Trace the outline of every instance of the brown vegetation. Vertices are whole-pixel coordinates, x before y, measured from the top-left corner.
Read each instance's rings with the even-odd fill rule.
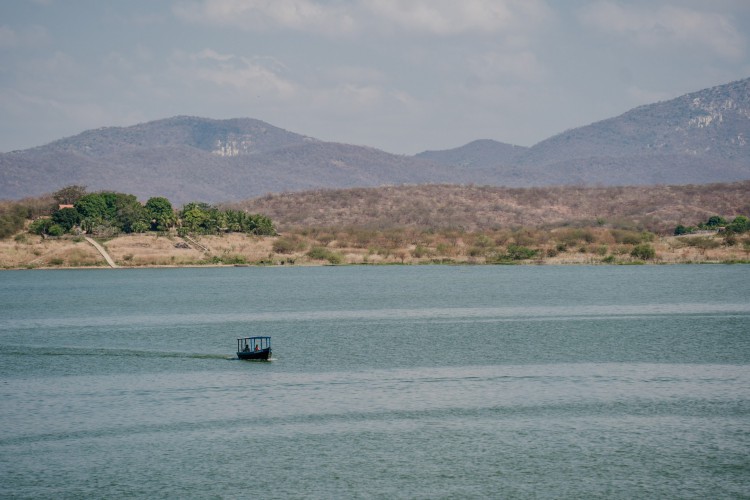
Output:
[[[435,185],[316,191],[268,196],[231,206],[270,216],[281,231],[280,237],[262,237],[236,233],[182,239],[174,233],[129,234],[101,241],[119,267],[147,266],[324,264],[515,263],[578,264],[651,262],[656,263],[698,262],[747,262],[750,258],[750,234],[729,234],[714,232],[676,237],[671,234],[677,224],[697,224],[716,214],[727,218],[750,213],[750,182],[696,186],[667,186],[608,188],[561,187],[520,189]],[[0,268],[25,268],[107,266],[102,257],[81,237],[43,238],[20,231],[15,236],[0,240]]]
[[[601,226],[671,233],[678,224],[699,222],[714,214],[731,216],[750,213],[750,181],[733,183],[679,186],[583,187],[512,188],[452,185],[425,185],[335,190],[321,190],[270,195],[229,205],[230,207],[268,215],[281,231],[318,227],[355,227],[379,229],[410,227],[425,229],[452,229],[470,232],[524,227],[541,228],[568,226]]]
[[[69,237],[57,239],[45,238],[24,232],[18,234],[14,237],[0,240],[0,261],[1,267],[6,269],[29,268],[58,267],[74,267],[107,266],[96,249],[89,244],[81,237]]]
[[[466,264],[509,263],[568,264],[624,264],[645,261],[634,249],[642,247],[653,250],[653,257],[646,258],[646,262],[661,263],[747,262],[750,258],[750,235],[728,238],[718,233],[698,236],[660,237],[648,232],[605,228],[504,229],[475,232],[452,230],[435,231],[412,228],[395,228],[383,230],[350,227],[341,229],[312,229],[275,237],[261,237],[235,233],[218,236],[202,236],[197,239],[199,247],[175,235],[133,234],[116,237],[102,242],[112,258],[121,267],[228,265],[266,265],[375,264],[412,264],[449,263]],[[0,265],[4,269],[66,267],[107,267],[104,259],[81,237],[44,238],[20,232],[16,237],[0,240]]]

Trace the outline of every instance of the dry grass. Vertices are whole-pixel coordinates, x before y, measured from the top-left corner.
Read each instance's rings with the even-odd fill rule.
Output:
[[[207,252],[174,235],[134,234],[114,238],[103,244],[117,264],[126,267],[149,266],[180,266],[218,264],[264,263],[270,257],[272,243],[269,239],[237,233],[231,233],[226,235],[197,237],[193,239],[209,250]]]
[[[500,230],[477,233],[421,231],[415,229],[403,228],[389,231],[351,229],[310,231],[294,234],[296,245],[292,251],[274,252],[274,244],[291,234],[277,237],[258,237],[239,234],[200,237],[199,242],[210,250],[205,252],[192,247],[186,248],[182,238],[145,234],[120,236],[102,243],[119,266],[127,267],[260,264],[265,265],[318,265],[331,263],[352,264],[424,264],[437,263],[480,264],[502,262],[549,264],[625,264],[639,261],[630,255],[635,245],[645,242],[654,248],[656,255],[652,263],[703,263],[750,261],[750,236],[742,236],[732,245],[728,245],[724,237],[718,234],[699,237],[656,237],[652,234],[601,228],[559,228],[552,230]],[[0,265],[5,269],[107,266],[92,245],[74,238],[46,239],[20,232],[18,237],[0,241]],[[515,245],[534,250],[534,257],[517,261],[503,257]],[[321,249],[312,257],[308,254],[315,248]]]
[[[177,245],[183,240],[152,234],[130,234],[111,239],[103,243],[108,253],[118,265],[126,267],[151,266],[189,265],[199,261],[203,258],[202,252],[191,248],[180,249]]]
[[[270,216],[283,233],[277,237],[256,237],[238,233],[196,237],[201,249],[174,235],[137,234],[120,236],[102,243],[117,263],[122,267],[263,264],[319,265],[328,263],[361,264],[393,264],[525,262],[559,264],[628,263],[639,260],[630,254],[637,245],[648,244],[655,250],[654,263],[701,262],[737,262],[750,260],[750,234],[727,239],[721,233],[697,237],[671,237],[676,224],[695,225],[716,214],[729,218],[750,214],[750,181],[699,186],[652,186],[601,188],[565,187],[516,189],[472,186],[438,185],[314,191],[293,194],[271,195],[231,206]],[[0,268],[106,266],[105,262],[92,247],[80,238],[44,239],[24,232],[0,242]]]
[[[56,267],[78,267],[107,266],[98,252],[82,238],[67,237],[58,239],[44,239],[39,236],[26,233],[19,233],[14,237],[0,241],[0,267],[8,269]]]

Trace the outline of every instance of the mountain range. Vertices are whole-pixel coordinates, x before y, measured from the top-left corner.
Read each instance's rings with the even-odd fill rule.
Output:
[[[641,106],[619,116],[563,132],[528,148],[489,140],[478,140],[457,148],[425,152],[412,156],[391,154],[374,148],[322,141],[249,118],[222,120],[181,116],[125,127],[109,127],[88,131],[35,148],[0,154],[0,198],[14,199],[45,194],[71,184],[86,185],[90,191],[112,190],[134,194],[144,199],[153,196],[165,196],[178,205],[191,201],[219,202],[248,199],[268,193],[327,188],[368,187],[386,185],[441,183],[515,187],[565,185],[603,185],[699,184],[750,179],[750,78],[649,105]]]

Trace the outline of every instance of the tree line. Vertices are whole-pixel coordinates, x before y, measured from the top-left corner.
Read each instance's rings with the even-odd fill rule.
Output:
[[[717,230],[722,229],[729,234],[739,234],[750,231],[750,219],[743,215],[736,216],[731,222],[720,216],[717,215],[709,217],[705,222],[700,223],[696,226],[685,226],[681,224],[676,226],[674,231],[674,235],[682,235],[691,234],[699,230]]]
[[[32,222],[29,228],[30,232],[41,235],[58,236],[73,232],[83,232],[100,236],[112,236],[119,233],[143,233],[149,231],[164,232],[174,228],[181,234],[217,234],[223,232],[241,232],[258,235],[275,235],[276,231],[272,219],[260,214],[252,214],[237,210],[223,210],[209,204],[200,202],[189,203],[177,212],[166,197],[153,197],[148,199],[145,204],[140,203],[135,195],[109,191],[87,193],[85,186],[68,186],[53,194],[53,198],[57,203],[57,208],[52,210],[49,217],[39,218]]]

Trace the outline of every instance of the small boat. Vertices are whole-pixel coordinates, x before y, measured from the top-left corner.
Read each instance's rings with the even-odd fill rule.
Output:
[[[268,336],[262,336],[258,337],[250,337],[238,338],[237,353],[238,359],[249,360],[268,360],[271,355],[271,338]]]

